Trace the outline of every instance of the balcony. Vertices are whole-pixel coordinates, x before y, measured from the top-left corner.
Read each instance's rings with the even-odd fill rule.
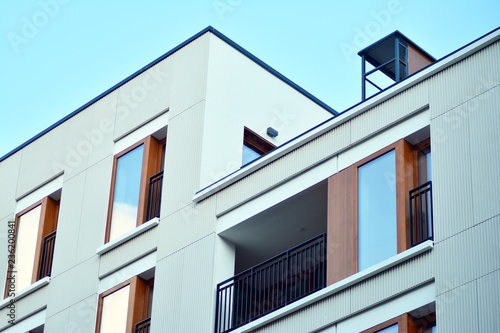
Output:
[[[410,242],[412,247],[427,240],[433,239],[433,219],[432,196],[432,182],[429,181],[409,191],[409,218]]]
[[[150,178],[148,190],[148,196],[146,218],[146,222],[153,218],[160,216],[161,200],[162,189],[163,171],[161,171]]]
[[[53,232],[44,237],[41,255],[40,266],[38,280],[51,275],[52,265],[53,260],[54,248],[56,236],[56,231]]]
[[[325,287],[326,279],[326,234],[322,234],[238,274],[231,278],[222,282],[217,285],[216,316],[215,333],[229,332],[254,320],[300,299]]]
[[[148,318],[140,322],[135,325],[134,333],[149,333],[150,331],[151,322],[151,318]]]

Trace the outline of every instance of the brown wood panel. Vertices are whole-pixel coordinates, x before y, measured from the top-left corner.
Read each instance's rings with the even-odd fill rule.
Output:
[[[410,44],[408,46],[408,75],[410,75],[429,65],[434,62],[434,61],[421,52],[416,48]]]
[[[330,285],[343,279],[357,272],[357,236],[355,215],[357,210],[355,204],[355,183],[353,166],[339,172],[328,179],[328,197],[327,220],[327,285]]]
[[[56,201],[49,197],[45,197],[41,202],[41,211],[40,218],[34,262],[34,267],[32,277],[32,283],[37,282],[40,271],[40,265],[42,258],[42,251],[44,239],[47,235],[56,230],[57,226],[57,217],[59,205],[59,201]]]
[[[409,248],[409,218],[408,195],[409,191],[414,187],[414,182],[417,175],[415,168],[416,160],[416,153],[408,142],[401,138],[396,144],[396,192],[397,214],[398,253],[402,252]]]

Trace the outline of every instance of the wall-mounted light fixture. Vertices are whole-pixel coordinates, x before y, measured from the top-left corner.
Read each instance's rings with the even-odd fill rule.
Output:
[[[268,135],[273,138],[277,137],[278,135],[278,131],[271,127],[268,127],[267,130],[267,135]]]

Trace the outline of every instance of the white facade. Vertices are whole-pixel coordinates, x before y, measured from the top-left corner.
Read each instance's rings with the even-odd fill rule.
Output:
[[[206,29],[134,76],[117,85],[47,132],[0,159],[0,204],[1,248],[5,249],[5,260],[0,260],[0,271],[7,272],[9,222],[16,221],[28,207],[48,196],[59,201],[56,238],[51,273],[16,295],[14,304],[8,296],[0,305],[0,332],[98,332],[102,295],[135,276],[154,281],[150,332],[213,332],[216,324],[216,289],[219,282],[322,233],[326,233],[326,287],[235,329],[234,332],[362,332],[406,313],[415,318],[434,316],[438,332],[500,332],[500,246],[497,240],[500,230],[499,179],[500,106],[500,29],[488,34],[372,98],[339,115],[247,53],[211,27]],[[335,193],[340,175],[373,154],[403,140],[413,145],[429,139],[432,155],[433,239],[404,249],[376,265],[338,280],[333,277],[340,254],[351,243],[330,241],[349,237],[337,234],[339,207],[343,207]],[[115,156],[148,136],[166,141],[160,215],[116,239],[106,243]],[[241,168],[245,126],[278,147],[252,163]],[[279,130],[276,139],[265,134],[268,126]],[[14,307],[15,324],[8,323]]]

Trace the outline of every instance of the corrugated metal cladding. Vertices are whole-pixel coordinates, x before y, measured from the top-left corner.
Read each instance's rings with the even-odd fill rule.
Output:
[[[500,150],[497,144],[500,140],[500,79],[498,79],[499,85],[483,94],[477,97],[477,101],[471,100],[468,104],[472,107],[476,105],[475,111],[471,112],[471,117],[469,122],[470,128],[471,166],[472,184],[472,197],[474,209],[474,223],[478,223],[494,216],[500,214],[500,171]]]
[[[358,142],[409,116],[416,111],[425,107],[428,101],[428,91],[426,83],[421,83],[338,126],[324,134],[300,147],[217,193],[217,214],[220,215],[276,186],[333,156],[352,143]],[[337,171],[332,169],[332,174]]]
[[[215,283],[213,279],[215,239],[216,235],[212,234],[157,262],[156,271],[154,302],[151,328],[152,332],[208,332],[213,325],[213,308],[215,292],[198,292],[202,290],[206,291],[214,290]],[[156,298],[160,302],[155,302]]]
[[[351,143],[355,143],[364,139],[372,134],[379,132],[384,128],[401,120],[408,116],[412,113],[428,104],[428,86],[425,81],[412,87],[384,102],[357,116],[351,120]]]
[[[100,278],[116,270],[121,267],[138,259],[154,251],[158,242],[157,231],[156,232],[157,227],[148,230],[128,241],[120,246],[109,251],[100,256],[99,273]]]
[[[437,244],[434,249],[436,261],[436,290],[438,294],[442,293],[492,272],[493,271],[500,269],[500,242],[497,241],[500,234],[500,214],[498,216],[475,226],[443,241]]]
[[[438,321],[439,332],[462,332],[485,333],[492,333],[496,331],[481,331],[479,330],[477,301],[477,281],[472,281],[472,282],[454,289],[446,293],[437,296],[436,303],[436,316]],[[487,321],[491,321],[490,317]],[[495,316],[498,317],[498,312]]]
[[[314,331],[338,321],[360,311],[366,310],[375,305],[383,302],[432,280],[434,275],[433,251],[423,254],[385,271],[351,287],[282,318],[254,331],[256,333],[287,333],[292,332],[297,333]]]
[[[70,307],[77,301],[85,299],[96,294],[98,283],[98,279],[97,275],[98,269],[98,259],[96,255],[94,257],[78,265],[74,266],[71,270],[67,271],[52,279],[48,285],[49,289],[47,304],[47,317],[59,312]]]
[[[498,270],[477,280],[478,295],[478,300],[479,332],[500,332],[500,318],[499,314],[500,304],[500,270]]]
[[[431,118],[436,117],[450,109],[499,84],[500,82],[500,68],[498,65],[498,59],[500,59],[500,40],[485,48],[430,78],[429,94],[430,104],[433,106],[431,110]]]
[[[166,200],[162,200],[161,217],[167,216],[192,203],[192,196],[199,188],[199,180],[201,160],[203,144],[203,129],[205,102],[203,101],[195,105],[176,116],[170,119],[167,135],[168,148],[166,154],[165,167],[163,184],[163,194],[168,193],[175,193],[175,196],[171,196]],[[198,175],[191,177],[181,177],[178,175]]]

